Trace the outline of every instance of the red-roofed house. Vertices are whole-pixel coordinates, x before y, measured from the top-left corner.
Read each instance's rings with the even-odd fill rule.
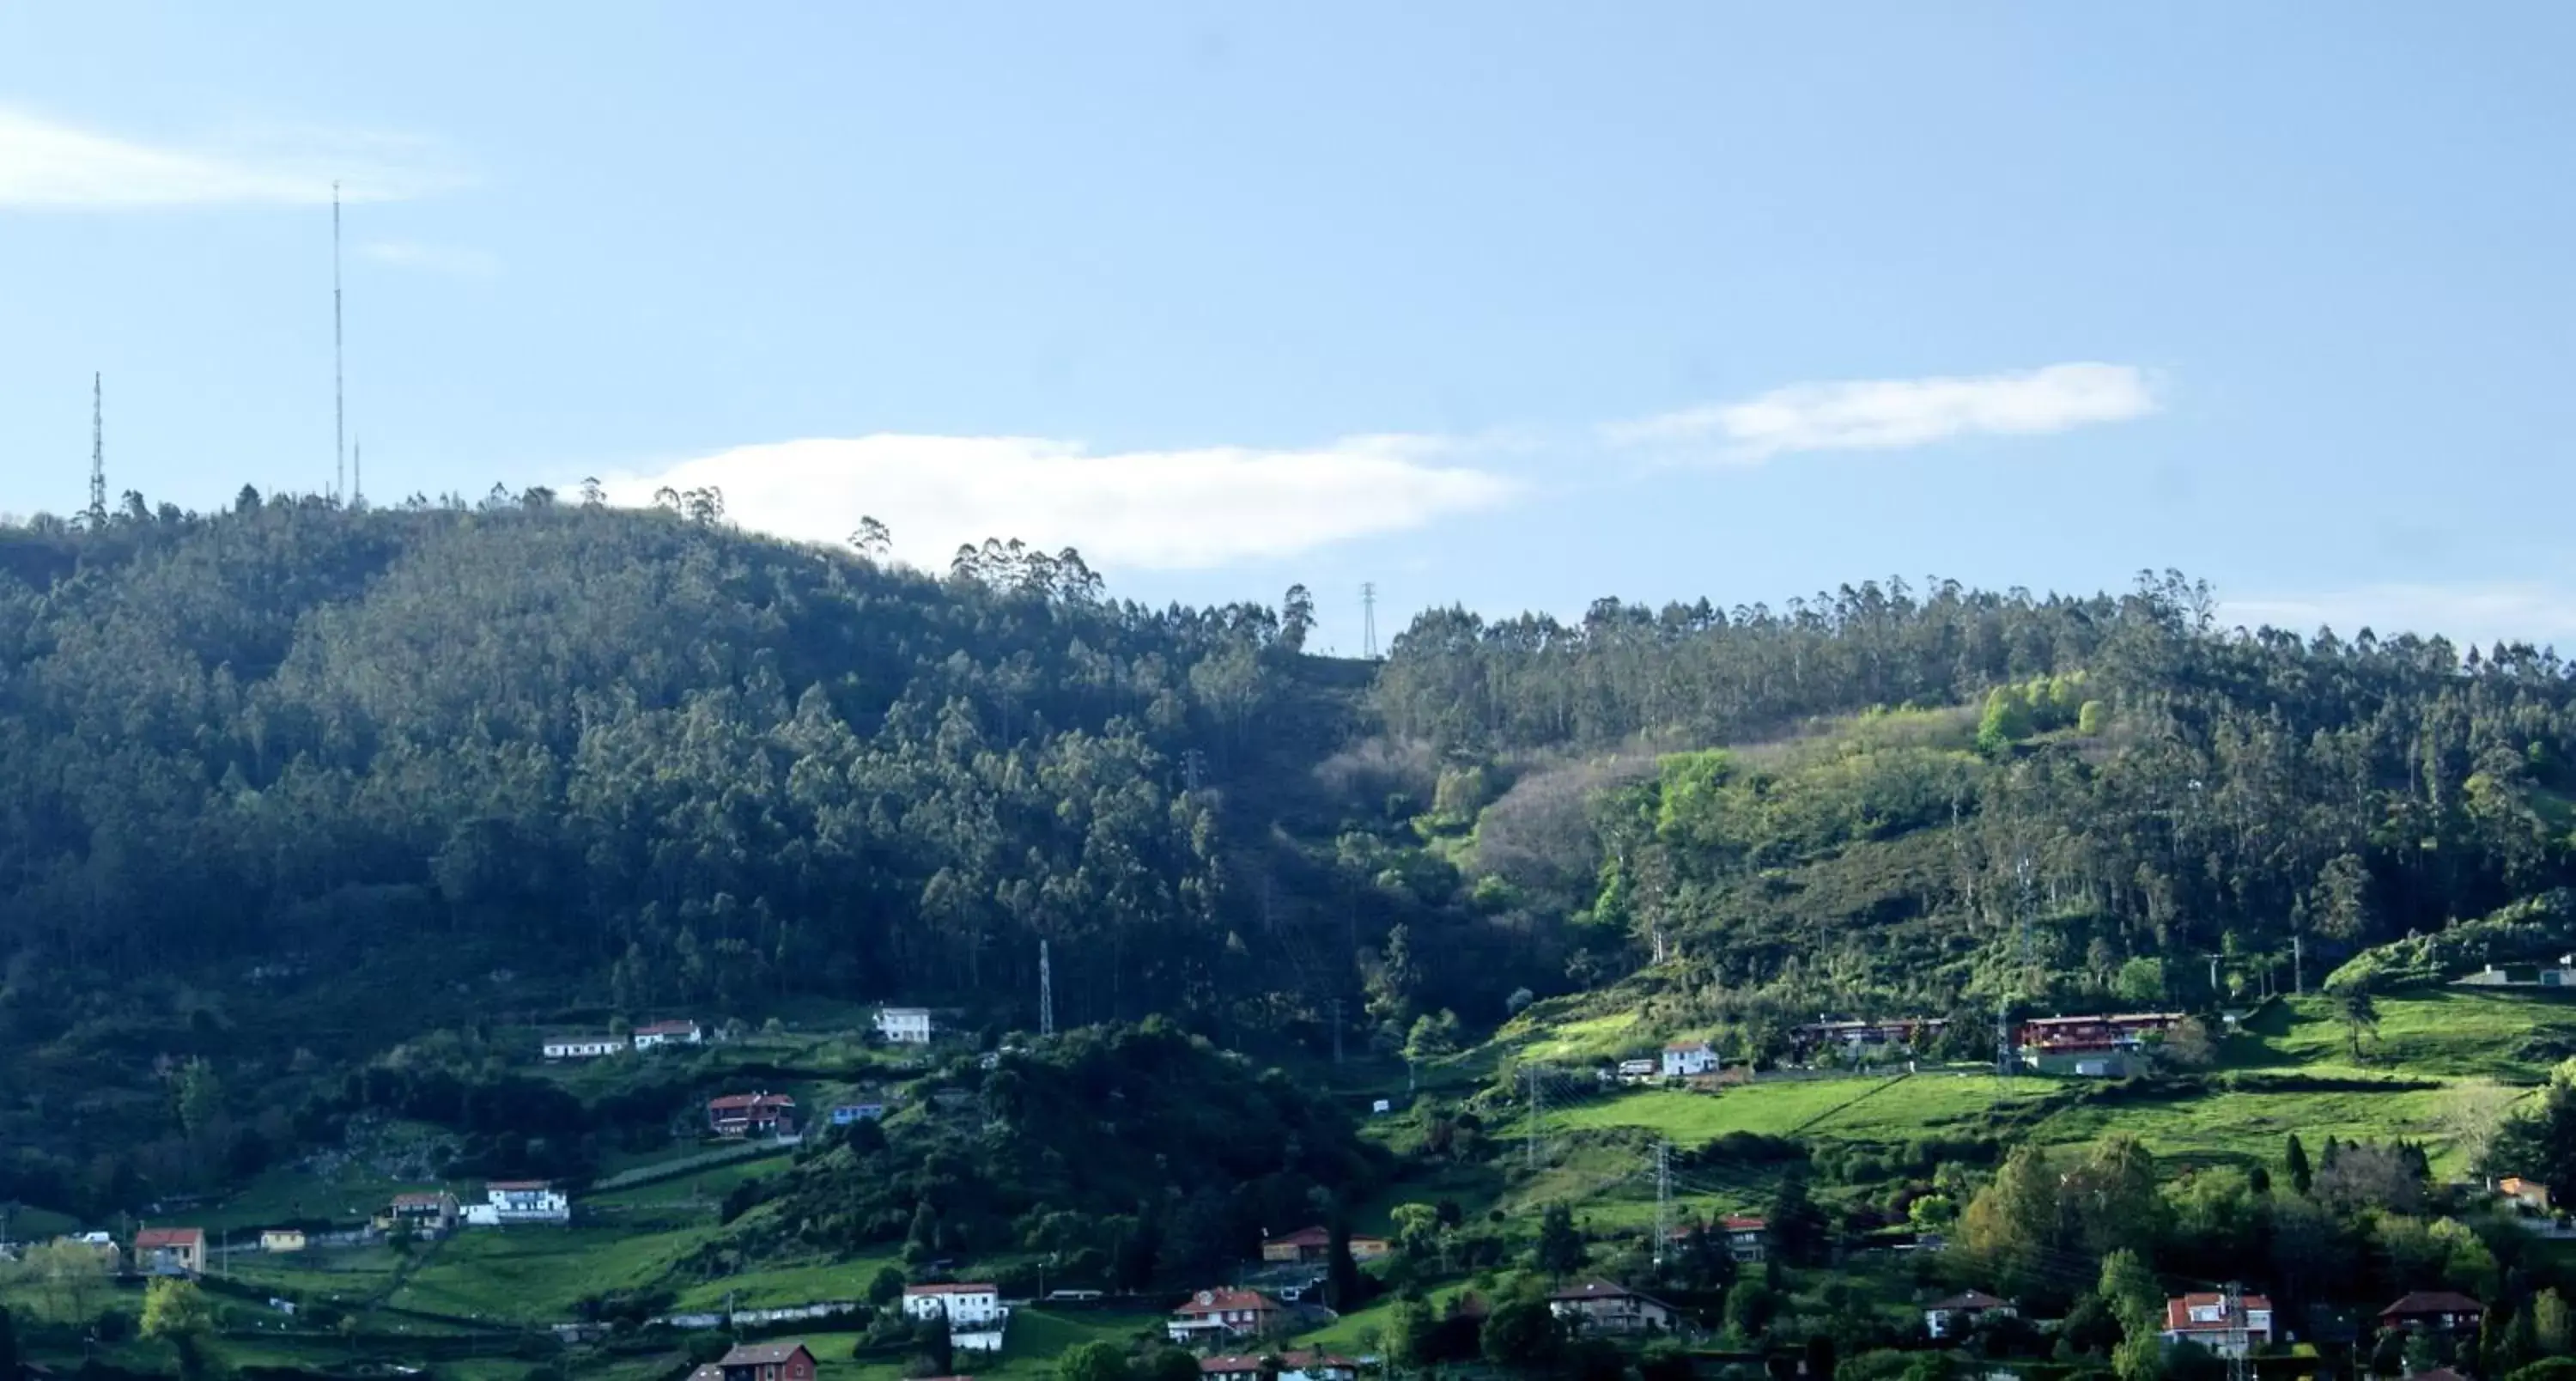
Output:
[[[1167,1324],[1167,1334],[1174,1343],[1189,1345],[1260,1336],[1276,1330],[1286,1318],[1286,1312],[1280,1305],[1254,1290],[1201,1290],[1172,1314]]]
[[[800,1339],[777,1342],[739,1345],[713,1364],[725,1381],[816,1381],[816,1359]]]
[[[795,1101],[791,1096],[764,1093],[723,1096],[710,1100],[707,1106],[710,1129],[720,1136],[739,1137],[754,1135],[787,1135],[793,1133]]]
[[[134,1268],[145,1273],[167,1275],[200,1275],[204,1267],[204,1235],[201,1228],[143,1229],[136,1234],[133,1245]]]
[[[1970,1290],[1928,1305],[1924,1312],[1926,1331],[1934,1339],[1950,1338],[1969,1332],[1983,1319],[1989,1317],[2011,1318],[2017,1315],[2015,1307],[2008,1301],[1980,1291]]]
[[[2451,1291],[2419,1291],[2407,1294],[2383,1310],[2379,1316],[2382,1326],[2408,1332],[2474,1332],[2479,1329],[2486,1307],[2474,1298]]]
[[[1304,1351],[1275,1354],[1280,1366],[1276,1381],[1356,1381],[1359,1365],[1352,1359]],[[1202,1381],[1264,1381],[1262,1355],[1234,1354],[1207,1357],[1200,1362]]]
[[[1329,1257],[1331,1234],[1326,1227],[1314,1226],[1276,1237],[1265,1237],[1262,1248],[1262,1260],[1272,1263],[1311,1264],[1325,1262]],[[1348,1239],[1353,1260],[1366,1261],[1379,1259],[1391,1253],[1391,1243],[1385,1238],[1354,1234]]]
[[[1731,1259],[1742,1264],[1760,1263],[1766,1260],[1768,1240],[1767,1220],[1760,1217],[1730,1215],[1722,1218],[1714,1225],[1714,1230],[1725,1242]]]
[[[2191,1293],[2168,1299],[2163,1339],[2168,1342],[2193,1342],[2222,1357],[2243,1357],[2253,1348],[2268,1345],[2275,1340],[2272,1303],[2265,1295],[2242,1295],[2239,1308],[2231,1313],[2222,1293]]]
[[[1591,1330],[1614,1333],[1634,1333],[1654,1329],[1671,1329],[1677,1312],[1660,1300],[1607,1282],[1593,1281],[1552,1293],[1549,1308],[1559,1319],[1578,1321]]]

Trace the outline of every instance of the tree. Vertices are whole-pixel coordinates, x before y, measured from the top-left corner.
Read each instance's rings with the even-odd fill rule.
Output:
[[[1365,1300],[1365,1282],[1351,1249],[1348,1217],[1337,1205],[1331,1215],[1328,1230],[1327,1274],[1325,1284],[1325,1301],[1328,1307],[1346,1313],[1358,1307]]]
[[[148,1285],[140,1323],[143,1337],[170,1344],[176,1354],[184,1377],[200,1375],[204,1365],[199,1343],[212,1326],[212,1311],[195,1282],[181,1279],[156,1278]]]
[[[191,1138],[202,1137],[222,1113],[224,1102],[223,1084],[210,1063],[202,1057],[192,1057],[181,1066],[177,1078],[177,1111],[182,1127]]]
[[[891,538],[890,531],[884,523],[874,517],[863,516],[858,527],[849,538],[850,544],[863,556],[872,561],[882,561],[890,550]]]
[[[1303,584],[1292,584],[1283,596],[1279,624],[1279,643],[1287,652],[1300,653],[1315,623],[1314,603],[1310,594]]]
[[[2380,1019],[2366,976],[2362,976],[2344,984],[2337,993],[2337,1011],[2345,1030],[2348,1052],[2357,1063],[2363,1060],[2365,1037],[2376,1038]]]
[[[1078,1344],[1059,1355],[1054,1374],[1057,1381],[1129,1381],[1130,1369],[1124,1349],[1117,1344],[1106,1340],[1094,1340]]]
[[[1535,1250],[1535,1264],[1538,1271],[1552,1278],[1563,1279],[1583,1270],[1588,1260],[1588,1251],[1567,1204],[1550,1204],[1544,1211]]]
[[[2121,1326],[2125,1336],[2134,1337],[2143,1334],[2152,1338],[2161,1324],[2165,1308],[2165,1295],[2155,1276],[2136,1251],[2120,1247],[2103,1257],[2096,1293]]]
[[[944,1312],[919,1321],[913,1331],[914,1340],[913,1353],[906,1366],[906,1374],[913,1377],[947,1377],[955,1374],[954,1343],[949,1321]]]
[[[1198,1359],[1188,1352],[1176,1347],[1165,1346],[1155,1349],[1133,1373],[1136,1381],[1198,1381],[1202,1374]]]
[[[0,1381],[15,1381],[19,1373],[19,1357],[13,1319],[6,1304],[0,1304]]]
[[[1399,1299],[1389,1308],[1382,1328],[1384,1353],[1390,1370],[1398,1372],[1423,1369],[1430,1363],[1431,1338],[1437,1323],[1427,1305],[1418,1300]]]
[[[2310,1191],[2313,1180],[2313,1170],[2306,1151],[2297,1132],[2290,1132],[2287,1137],[2285,1157],[2285,1170],[2295,1191],[2303,1196]]]
[[[1824,1214],[1813,1202],[1804,1171],[1793,1166],[1780,1180],[1765,1216],[1771,1250],[1787,1265],[1808,1265],[1820,1258],[1827,1234]]]
[[[2044,1274],[2040,1267],[2046,1255],[2059,1248],[2059,1176],[2045,1149],[2032,1142],[2023,1142],[2010,1153],[1994,1178],[1973,1197],[1961,1219],[1962,1242],[1972,1257],[1989,1264],[2000,1284],[2014,1292],[2026,1289]]]
[[[1484,1359],[1495,1366],[1518,1371],[1541,1372],[1552,1366],[1562,1338],[1560,1325],[1545,1299],[1531,1292],[1521,1292],[1494,1304],[1480,1330],[1479,1343]]]
[[[1461,1025],[1454,1012],[1444,1009],[1435,1014],[1426,1014],[1415,1019],[1408,1034],[1404,1051],[1405,1059],[1412,1064],[1429,1063],[1456,1053],[1460,1046]]]
[[[902,1269],[889,1264],[880,1267],[872,1276],[866,1292],[868,1301],[881,1308],[897,1303],[902,1297],[907,1281]]]
[[[2540,1353],[2547,1356],[2561,1356],[2576,1348],[2576,1320],[2572,1320],[2570,1307],[2555,1286],[2541,1290],[2533,1299],[2530,1309],[2535,1343]]]

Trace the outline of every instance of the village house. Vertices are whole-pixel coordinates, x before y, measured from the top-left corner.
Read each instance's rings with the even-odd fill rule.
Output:
[[[2237,1310],[2229,1311],[2224,1294],[2202,1291],[2168,1299],[2166,1309],[2166,1326],[2160,1334],[2166,1343],[2192,1342],[2223,1358],[2237,1358],[2275,1341],[2272,1303],[2265,1295],[2242,1295]]]
[[[1356,1381],[1359,1365],[1352,1359],[1304,1351],[1292,1351],[1274,1355],[1279,1365],[1275,1381]],[[1201,1381],[1265,1381],[1264,1357],[1259,1355],[1236,1354],[1207,1357],[1200,1362]]]
[[[814,1381],[817,1369],[815,1357],[800,1340],[738,1345],[712,1365],[716,1375],[709,1381]]]
[[[1616,1067],[1616,1077],[1619,1083],[1631,1085],[1650,1082],[1657,1077],[1659,1066],[1657,1060],[1642,1058],[1622,1060]]]
[[[2480,972],[2454,980],[2456,986],[2504,987],[2576,988],[2576,954],[2560,956],[2555,965],[2485,965]]]
[[[905,1286],[902,1307],[906,1317],[919,1322],[944,1316],[953,1327],[998,1322],[1007,1315],[999,1301],[997,1285],[987,1283],[933,1283]]]
[[[881,1121],[886,1114],[886,1106],[882,1101],[836,1105],[830,1111],[830,1121],[832,1126],[847,1126],[866,1121]]]
[[[466,1205],[463,1211],[465,1222],[475,1226],[498,1226],[518,1224],[567,1224],[571,1218],[569,1195],[552,1187],[548,1180],[486,1182],[484,1202]]]
[[[629,1047],[626,1038],[609,1034],[577,1034],[545,1037],[541,1045],[543,1058],[549,1061],[596,1058],[621,1053]]]
[[[1287,1314],[1280,1305],[1255,1290],[1201,1290],[1174,1312],[1167,1323],[1167,1335],[1173,1343],[1189,1346],[1229,1339],[1263,1336],[1279,1328]]]
[[[793,1133],[795,1100],[787,1095],[763,1093],[722,1096],[709,1101],[707,1108],[710,1129],[721,1137],[738,1137],[756,1135],[789,1135]]]
[[[2408,1293],[2380,1312],[2379,1319],[2383,1328],[2410,1333],[2475,1333],[2479,1329],[2486,1307],[2474,1298],[2451,1291],[2418,1291]]]
[[[1767,1260],[1768,1239],[1767,1220],[1759,1217],[1727,1215],[1714,1224],[1714,1230],[1725,1242],[1730,1258],[1740,1264],[1757,1264]]]
[[[901,1044],[929,1044],[933,1034],[933,1020],[931,1012],[925,1008],[889,1007],[878,1010],[875,1019],[876,1030],[887,1042]]]
[[[385,1232],[405,1227],[420,1236],[433,1237],[445,1234],[456,1226],[461,1216],[459,1201],[444,1189],[435,1191],[404,1192],[394,1195],[383,1212],[376,1218],[376,1226]]]
[[[2094,1077],[2124,1077],[2139,1062],[2151,1040],[2159,1040],[2185,1018],[2182,1013],[2131,1013],[2034,1018],[2021,1024],[2016,1040],[2022,1062],[2036,1072]]]
[[[304,1231],[292,1229],[272,1229],[262,1231],[259,1241],[262,1252],[299,1252],[307,1249],[307,1240]]]
[[[1331,1235],[1327,1227],[1311,1226],[1288,1234],[1265,1238],[1262,1247],[1262,1258],[1267,1264],[1320,1264],[1329,1260]],[[1387,1238],[1354,1234],[1349,1239],[1350,1252],[1355,1261],[1364,1262],[1378,1260],[1390,1254],[1393,1246]]]
[[[1653,1297],[1602,1281],[1593,1281],[1557,1291],[1550,1296],[1550,1310],[1556,1317],[1594,1331],[1609,1333],[1631,1333],[1671,1329],[1677,1316],[1672,1307]]]
[[[202,1228],[143,1229],[135,1235],[132,1252],[134,1269],[147,1274],[196,1276],[203,1273],[205,1261],[205,1243]]]
[[[1660,1073],[1666,1078],[1688,1078],[1715,1072],[1720,1062],[1711,1044],[1703,1039],[1669,1043],[1663,1048]]]
[[[633,1047],[638,1050],[649,1049],[668,1044],[699,1045],[704,1040],[700,1025],[692,1020],[673,1020],[653,1023],[635,1029],[632,1041]]]
[[[1973,1289],[1929,1304],[1924,1311],[1925,1331],[1933,1339],[1955,1338],[1972,1331],[1980,1321],[1988,1317],[2017,1318],[2017,1309],[2008,1301]]]
[[[2550,1192],[2545,1184],[2519,1176],[2509,1176],[2496,1182],[2495,1187],[2499,1194],[2517,1201],[2525,1208],[2544,1214],[2551,1211],[2552,1204]]]
[[[1794,1028],[1791,1033],[1793,1048],[1805,1059],[1831,1054],[1847,1059],[1865,1060],[1909,1054],[1947,1030],[1946,1018],[1917,1019],[1907,1018],[1891,1020],[1826,1019]]]

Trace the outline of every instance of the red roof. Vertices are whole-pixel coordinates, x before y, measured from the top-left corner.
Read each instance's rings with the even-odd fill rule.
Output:
[[[1330,1242],[1330,1231],[1323,1226],[1311,1226],[1281,1236],[1265,1238],[1265,1244],[1276,1244],[1319,1248],[1328,1246]]]
[[[392,1196],[391,1203],[398,1208],[412,1207],[425,1208],[441,1206],[447,1195],[442,1191],[430,1191],[426,1192],[402,1192]]]
[[[1761,1217],[1729,1215],[1720,1220],[1720,1225],[1725,1232],[1760,1232],[1767,1231],[1767,1220]]]
[[[135,1250],[141,1251],[203,1245],[203,1229],[191,1227],[182,1228],[146,1229],[137,1232],[134,1241]]]
[[[811,1353],[799,1339],[780,1342],[737,1345],[722,1357],[717,1364],[721,1367],[754,1366],[779,1364],[800,1353],[806,1354],[811,1360]]]
[[[2409,1293],[2379,1312],[2382,1319],[2429,1315],[2447,1315],[2468,1313],[2483,1314],[2485,1306],[2474,1298],[2456,1292],[2444,1291],[2420,1291]]]
[[[904,1293],[908,1296],[919,1296],[978,1293],[998,1293],[997,1285],[987,1283],[930,1283],[915,1285],[906,1285]]]
[[[1211,1290],[1200,1292],[1173,1312],[1179,1315],[1196,1317],[1228,1312],[1249,1311],[1253,1312],[1276,1311],[1281,1307],[1257,1291],[1233,1290]]]
[[[1557,1290],[1550,1296],[1551,1300],[1574,1302],[1623,1299],[1638,1299],[1670,1310],[1670,1306],[1649,1295],[1604,1281],[1594,1280],[1572,1287]]]
[[[712,1112],[738,1109],[755,1110],[766,1108],[793,1108],[796,1101],[788,1095],[756,1094],[742,1094],[721,1096],[710,1100],[707,1106]]]
[[[2224,1305],[2225,1297],[2218,1292],[2185,1293],[2167,1301],[2167,1330],[2173,1331],[2207,1330],[2233,1327],[2234,1320],[2195,1321],[2190,1318],[2191,1309],[2217,1309]],[[2269,1313],[2272,1308],[2271,1301],[2264,1295],[2247,1294],[2241,1297],[2242,1310],[2248,1315],[2258,1312]]]

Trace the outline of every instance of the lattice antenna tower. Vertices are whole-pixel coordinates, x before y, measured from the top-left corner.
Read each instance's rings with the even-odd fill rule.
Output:
[[[1378,652],[1374,611],[1376,599],[1376,590],[1373,582],[1364,582],[1361,588],[1364,618],[1363,627],[1364,657],[1370,660],[1376,659]]]
[[[101,375],[94,372],[93,385],[93,445],[89,481],[88,523],[93,531],[103,528],[107,519],[106,494],[103,447],[103,380]]]
[[[332,185],[332,234],[335,435],[335,480],[333,494],[334,499],[344,496],[347,476],[343,344],[343,300],[341,250],[341,217],[340,184],[336,179]]]

